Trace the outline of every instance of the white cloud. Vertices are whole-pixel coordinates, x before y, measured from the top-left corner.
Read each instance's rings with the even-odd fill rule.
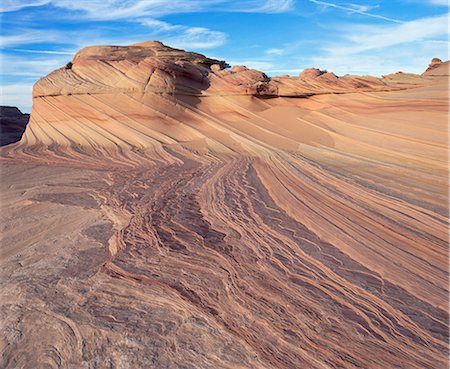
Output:
[[[285,50],[281,48],[271,48],[267,50],[266,49],[266,54],[271,55],[283,55],[285,52]]]
[[[441,36],[448,35],[448,14],[438,16],[418,19],[393,26],[357,26],[353,25],[347,29],[347,34],[343,37],[349,42],[342,46],[333,46],[327,49],[329,53],[336,54],[352,54],[407,43],[415,42]]]
[[[428,0],[432,5],[445,6],[449,6],[449,1],[447,0]]]
[[[72,56],[77,52],[75,51],[60,51],[48,50],[28,49],[12,49],[10,50],[22,53],[43,54],[58,55],[72,55]]]
[[[149,33],[137,33],[129,34],[125,32],[118,32],[112,33],[103,31],[100,27],[97,32],[93,33],[91,29],[81,30],[52,30],[40,31],[29,29],[23,29],[18,31],[13,35],[0,35],[0,46],[7,51],[14,51],[18,46],[29,45],[22,50],[32,50],[40,43],[48,43],[57,44],[61,47],[72,50],[78,50],[79,48],[91,45],[127,45],[148,39]],[[70,55],[70,51],[63,52],[48,50],[47,52],[43,51],[42,54],[53,54]]]
[[[237,2],[232,2],[228,0],[91,0],[87,1],[59,0],[3,0],[0,11],[14,11],[29,7],[36,7],[42,5],[49,5],[68,10],[61,16],[79,19],[102,20],[100,21],[123,19],[139,23],[152,29],[152,34],[157,36],[160,40],[176,47],[192,49],[209,49],[223,45],[226,41],[227,37],[226,33],[202,27],[190,27],[182,25],[174,25],[155,18],[163,15],[209,11],[234,12],[275,13],[290,11],[294,5],[294,0],[245,0]],[[127,44],[141,41],[150,38],[148,33],[134,34],[136,40],[131,40],[123,35],[112,35],[103,38],[101,34],[92,36],[92,32],[75,32],[63,30],[39,30],[23,29],[12,35],[0,35],[0,45],[5,48],[23,45],[31,45],[44,42],[66,43],[65,47],[76,47],[97,44]]]
[[[0,9],[0,11],[13,11],[32,6],[38,6],[48,4],[58,7],[81,12],[81,14],[91,19],[100,19],[104,20],[132,18],[137,18],[145,16],[159,17],[165,15],[179,13],[184,13],[205,11],[240,12],[267,13],[277,13],[286,12],[292,10],[294,6],[294,0],[243,0],[239,1],[217,0],[88,0],[75,1],[71,0],[37,0],[33,1],[9,0],[5,0],[8,1]]]
[[[0,35],[0,46],[4,48],[15,45],[20,45],[37,43],[42,42],[58,42],[60,39],[60,33],[51,31],[25,30],[19,30],[19,32],[13,35]]]
[[[173,25],[167,22],[162,21],[154,19],[144,19],[139,21],[142,25],[147,26],[153,28],[158,31],[163,32],[167,32],[179,30],[183,28],[183,26],[179,25]]]
[[[363,75],[374,75],[379,76],[400,71],[408,73],[413,73],[420,74],[424,72],[432,57],[439,57],[444,60],[447,56],[442,54],[442,46],[435,43],[428,43],[424,44],[414,44],[413,47],[405,46],[395,46],[370,53],[364,53],[356,55],[341,55],[337,56],[325,55],[312,58],[310,62],[312,66],[335,72],[338,75],[350,74]]]
[[[7,12],[16,11],[24,8],[31,7],[36,7],[44,5],[49,3],[51,1],[49,0],[37,0],[31,1],[9,0],[2,0],[2,4],[0,6],[0,12]]]
[[[40,57],[35,57],[31,59],[29,57],[5,54],[0,54],[0,62],[2,73],[2,75],[9,76],[22,76],[38,78],[44,76],[52,71],[65,65],[71,58],[64,56]]]
[[[252,69],[254,69],[262,71],[270,70],[274,68],[276,66],[272,63],[267,61],[253,60],[231,60],[227,63],[234,66],[235,65],[242,65]]]
[[[172,36],[166,36],[160,37],[161,41],[162,41],[172,47],[191,50],[196,49],[209,49],[217,47],[223,45],[226,41],[227,36],[224,32],[214,31],[201,27],[185,27],[182,32],[176,35]]]
[[[245,11],[249,12],[270,13],[281,13],[291,11],[294,7],[294,0],[267,0],[265,1],[246,1],[250,4],[245,4],[246,0],[241,2],[247,7]]]
[[[423,18],[396,25],[362,26],[351,25],[347,27],[340,27],[343,31],[340,41],[324,45],[322,53],[315,57],[310,58],[311,66],[333,71],[339,74],[353,73],[358,74],[371,74],[375,73],[379,75],[399,71],[419,73],[423,72],[432,57],[448,58],[447,38],[448,34],[448,14],[438,16]]]
[[[23,112],[31,112],[32,97],[32,89],[33,83],[19,83],[17,84],[3,84],[0,88],[0,105],[12,106],[16,106]]]
[[[349,5],[348,3],[348,7],[354,10],[349,10],[350,13],[357,11],[358,12],[367,12],[373,9],[379,8],[379,5],[363,5],[350,3]]]
[[[351,14],[354,13],[366,16],[383,20],[396,23],[402,23],[402,21],[397,19],[392,18],[381,15],[370,13],[368,11],[376,7],[371,6],[367,6],[354,4],[350,4],[342,5],[324,1],[314,0],[308,0],[312,3],[322,6],[326,8],[328,7],[337,9],[345,11]]]
[[[144,19],[139,22],[145,26],[152,28],[153,32],[158,34],[158,39],[172,47],[192,49],[192,48],[203,49],[209,49],[223,45],[226,41],[227,35],[223,32],[211,30],[203,27],[191,27],[180,25],[175,25],[162,21],[154,19]]]

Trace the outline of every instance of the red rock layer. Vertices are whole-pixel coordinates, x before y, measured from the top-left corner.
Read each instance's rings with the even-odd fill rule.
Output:
[[[152,43],[122,48],[89,48],[77,54],[70,69],[59,70],[37,83],[31,122],[21,143],[3,149],[2,213],[3,237],[1,307],[4,332],[0,342],[3,368],[79,368],[442,368],[448,364],[448,166],[447,149],[448,83],[445,73],[421,76],[397,74],[380,79],[327,76],[321,72],[299,78],[267,78],[263,73],[244,68],[222,69],[219,62]]]

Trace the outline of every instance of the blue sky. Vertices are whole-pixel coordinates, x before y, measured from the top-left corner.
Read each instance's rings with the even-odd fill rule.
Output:
[[[332,71],[339,75],[350,73],[380,75],[398,71],[421,73],[433,56],[448,60],[448,0],[369,0],[357,1],[325,0],[85,0],[2,0],[0,7],[1,24],[0,47],[2,105],[15,105],[28,113],[31,109],[31,88],[36,80],[70,61],[75,52],[83,46],[107,44],[122,45],[155,39],[172,46],[203,53],[209,56],[227,60],[230,65],[243,64],[263,71],[270,75],[288,74],[297,75],[303,68],[316,67]]]

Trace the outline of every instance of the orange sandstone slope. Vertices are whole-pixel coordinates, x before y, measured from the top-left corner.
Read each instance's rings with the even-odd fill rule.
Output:
[[[360,91],[383,91],[396,90],[421,84],[425,78],[417,76],[406,78],[397,75],[381,78],[346,76],[339,78],[332,74],[313,69],[305,71],[298,77],[282,77],[268,78],[264,73],[241,66],[225,69],[226,63],[196,54],[170,48],[156,41],[152,41],[125,47],[110,46],[88,47],[78,52],[69,64],[37,82],[33,91],[34,102],[32,118],[23,141],[26,145],[40,143],[67,146],[102,146],[153,147],[164,144],[202,139],[213,140],[215,145],[228,146],[197,127],[203,121],[221,132],[228,131],[220,121],[216,124],[212,124],[217,114],[226,115],[228,121],[248,120],[279,101],[262,100],[275,97],[305,97],[311,95]],[[288,147],[297,146],[298,142],[280,134],[289,141]],[[213,114],[209,116],[210,107],[218,105]]]
[[[39,80],[34,87],[32,115],[21,142],[3,148],[2,216],[3,235],[1,307],[4,333],[0,342],[3,368],[70,367],[233,368],[441,368],[447,366],[448,344],[448,171],[447,166],[448,62],[434,61],[423,75],[396,73],[382,78],[343,76],[309,68],[297,77],[267,77],[264,73],[242,67],[227,69],[226,63],[151,41],[126,47],[104,46],[83,48],[68,65]]]

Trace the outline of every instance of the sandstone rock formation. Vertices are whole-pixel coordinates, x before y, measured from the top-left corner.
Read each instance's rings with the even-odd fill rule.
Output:
[[[427,72],[431,71],[432,70],[437,68],[443,64],[442,60],[438,58],[433,58],[426,71]]]
[[[428,76],[448,76],[449,74],[449,61],[444,62],[438,58],[433,58],[427,69],[423,74],[423,75]]]
[[[342,76],[309,69],[298,77],[267,77],[264,73],[241,66],[228,69],[226,63],[197,54],[173,49],[154,41],[125,47],[108,46],[84,48],[68,64],[35,84],[32,117],[21,142],[2,148],[1,212],[2,240],[0,305],[2,368],[387,368],[446,368],[448,357],[448,160],[447,156],[448,78],[444,73],[417,75],[397,73],[382,78]]]
[[[54,143],[59,145],[114,146],[119,143],[129,147],[154,147],[156,142],[177,142],[203,138],[208,135],[196,133],[184,126],[172,133],[173,137],[167,135],[165,121],[178,122],[177,116],[194,107],[201,101],[205,105],[207,99],[200,98],[211,97],[210,101],[224,97],[241,96],[254,101],[254,97],[305,97],[313,95],[362,91],[391,91],[420,85],[419,75],[406,80],[401,76],[382,78],[350,76],[338,77],[332,73],[315,70],[307,70],[298,77],[270,77],[261,72],[238,65],[228,70],[225,62],[208,58],[202,55],[168,47],[157,41],[151,41],[123,47],[115,46],[98,46],[85,48],[77,53],[68,67],[62,67],[37,82],[33,89],[34,109],[30,125],[22,142],[26,145],[43,143],[47,145]],[[227,108],[231,115],[240,115],[236,110]],[[112,118],[116,123],[106,125],[102,123]],[[164,112],[169,106],[173,116]],[[218,106],[218,113],[225,108]]]

